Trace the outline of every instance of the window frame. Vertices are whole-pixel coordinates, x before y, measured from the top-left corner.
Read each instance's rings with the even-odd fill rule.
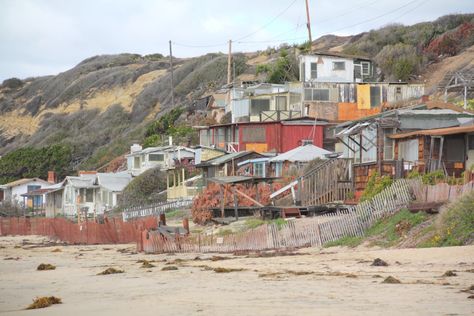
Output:
[[[335,71],[345,71],[346,69],[346,62],[344,61],[333,61],[332,64],[332,70]],[[342,65],[342,67],[338,67],[340,66]],[[337,65],[339,66],[336,66]]]
[[[315,62],[311,62],[310,65],[310,79],[317,79],[318,77],[318,73],[317,69],[318,71],[317,63]],[[314,65],[314,70],[313,68]]]

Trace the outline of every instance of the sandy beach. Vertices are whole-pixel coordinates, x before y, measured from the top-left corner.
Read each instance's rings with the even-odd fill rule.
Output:
[[[147,255],[135,252],[135,245],[66,246],[50,244],[46,238],[33,236],[0,237],[0,314],[6,315],[253,315],[472,315],[474,311],[474,300],[467,297],[474,294],[461,291],[474,284],[474,246],[420,249],[334,248],[323,249],[307,248],[285,256],[259,257],[254,255],[184,254]],[[36,296],[59,296],[64,303],[37,310],[24,310]],[[125,273],[109,275],[96,275],[109,267],[123,269]],[[44,271],[35,270],[40,263],[49,263],[56,266],[56,270]],[[401,284],[385,284],[381,282],[390,275],[401,281]],[[382,258],[389,266],[370,266],[375,258]],[[137,260],[149,260],[156,267],[144,268]],[[214,268],[243,270],[226,273],[216,273]],[[455,271],[456,276],[441,276],[448,270]],[[162,271],[162,267],[176,266],[178,270]]]

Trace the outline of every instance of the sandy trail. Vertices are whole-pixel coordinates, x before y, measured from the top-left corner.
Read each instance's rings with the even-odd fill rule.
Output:
[[[98,315],[256,315],[382,315],[472,315],[474,311],[474,300],[466,298],[473,294],[460,291],[474,284],[474,273],[466,271],[474,269],[474,246],[424,249],[394,249],[390,250],[329,248],[322,251],[318,249],[300,249],[298,255],[265,258],[225,255],[229,260],[211,261],[212,254],[147,255],[134,253],[135,245],[63,246],[33,247],[43,241],[43,237],[0,237],[0,315]],[[34,297],[51,295],[61,297],[64,303],[39,310],[24,310]],[[123,274],[100,276],[95,275],[110,266],[126,270]],[[57,266],[55,271],[35,271],[39,263],[50,263]],[[217,267],[245,269],[239,272],[217,273],[208,269]],[[171,260],[184,259],[176,264],[178,271],[161,271]],[[389,263],[389,267],[376,267],[369,265],[377,256]],[[382,280],[389,275],[401,280],[403,284],[381,284]],[[149,269],[142,268],[139,259],[153,260],[156,267]],[[457,277],[441,277],[446,270],[456,270]],[[34,245],[22,245],[23,240],[27,240]],[[62,252],[51,252],[58,247]],[[197,256],[205,260],[192,260]],[[4,260],[19,257],[18,260]],[[118,252],[125,249],[128,253]]]

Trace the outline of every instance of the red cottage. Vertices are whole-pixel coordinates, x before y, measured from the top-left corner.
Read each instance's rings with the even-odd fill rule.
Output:
[[[282,153],[295,148],[307,142],[311,142],[318,147],[323,147],[323,129],[328,123],[322,120],[316,120],[312,118],[300,118],[281,121],[257,122],[242,122],[200,127],[200,146],[213,146],[230,152],[241,151],[255,151],[261,153]]]

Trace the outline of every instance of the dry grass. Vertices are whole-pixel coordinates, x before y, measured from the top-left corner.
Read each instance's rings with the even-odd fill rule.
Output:
[[[161,271],[173,271],[178,270],[178,267],[174,266],[166,266],[162,268]]]
[[[38,297],[32,301],[34,302],[25,309],[36,309],[48,307],[54,304],[60,304],[62,303],[61,298],[58,298],[54,296],[49,296],[51,297]]]
[[[389,276],[383,281],[382,282],[382,283],[391,284],[401,284],[401,281],[391,276]]]
[[[62,252],[62,250],[58,248],[55,249],[50,252],[57,253],[58,252]]]
[[[37,268],[38,271],[49,270],[55,270],[56,268],[57,267],[51,264],[49,264],[41,263]]]
[[[446,277],[453,277],[458,275],[454,272],[455,271],[450,270],[447,271],[441,276]]]
[[[218,267],[213,269],[213,271],[217,273],[226,273],[235,272],[244,271],[244,269],[240,268],[228,268]]]
[[[143,260],[142,263],[141,269],[142,268],[151,268],[156,266],[154,265],[148,261],[147,260]]]
[[[112,268],[107,268],[107,269],[97,274],[98,275],[106,275],[113,274],[124,273],[124,271],[119,269],[117,269],[110,267]]]
[[[371,265],[372,266],[388,266],[388,264],[383,260],[379,258],[376,258]]]

